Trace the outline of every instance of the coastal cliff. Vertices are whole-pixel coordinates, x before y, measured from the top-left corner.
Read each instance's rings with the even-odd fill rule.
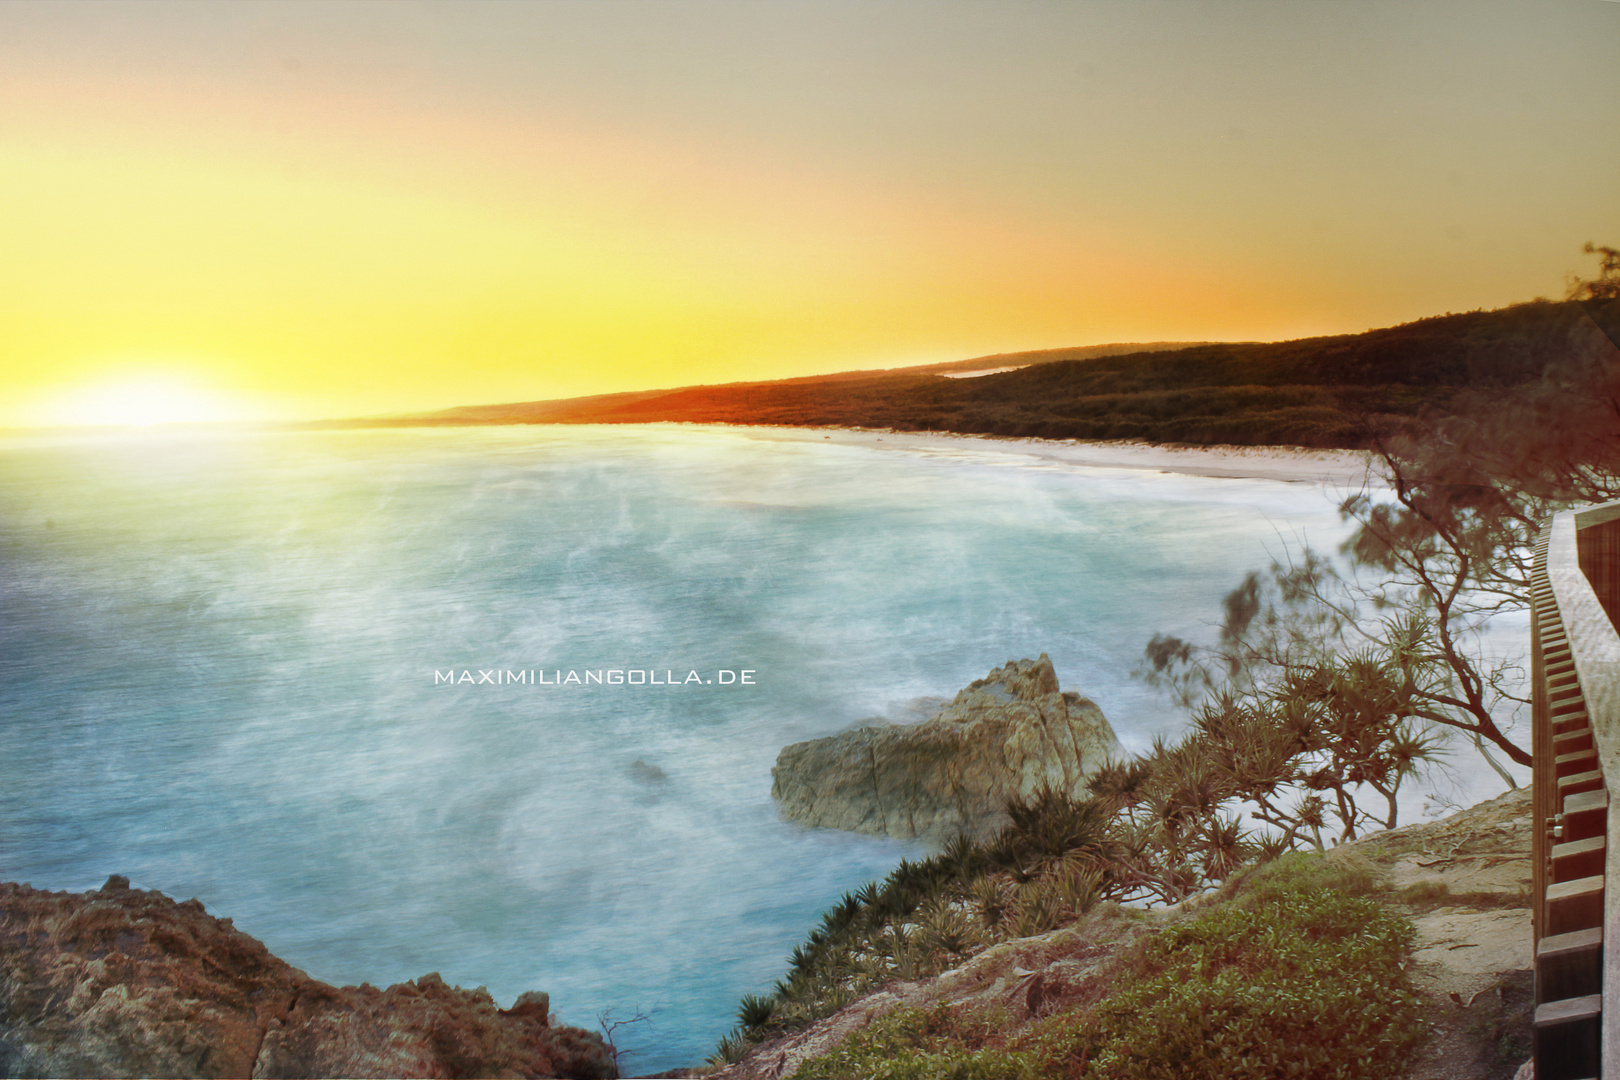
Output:
[[[921,838],[941,842],[959,833],[985,840],[1006,824],[1005,803],[1012,798],[1029,798],[1044,787],[1081,797],[1085,778],[1106,760],[1122,755],[1115,734],[1098,707],[1075,692],[1061,692],[1051,660],[1043,652],[1038,659],[1011,661],[964,689],[932,719],[911,726],[879,722],[829,737],[791,745],[782,750],[773,771],[772,794],[785,818],[811,825],[904,839]]]
[[[502,1011],[486,991],[448,987],[436,973],[389,987],[335,987],[316,980],[272,955],[260,941],[207,914],[199,900],[178,903],[159,892],[130,889],[127,879],[115,875],[98,891],[74,894],[0,883],[0,1076],[343,1077],[617,1077],[614,1061],[600,1036],[581,1029],[551,1025],[548,995],[530,991]]]

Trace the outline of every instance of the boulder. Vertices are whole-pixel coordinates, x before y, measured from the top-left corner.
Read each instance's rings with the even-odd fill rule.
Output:
[[[158,892],[130,889],[127,879],[114,875],[101,890],[82,894],[36,890],[24,885],[0,884],[0,1076],[207,1077],[615,1077],[618,1071],[600,1036],[580,1029],[551,1026],[546,995],[532,992],[503,1012],[486,991],[448,987],[436,973],[380,990],[368,985],[338,988],[316,980],[272,955],[262,943],[209,914],[196,899],[178,903]]]
[[[1113,731],[1096,704],[1076,693],[1061,691],[1050,659],[1043,653],[1037,660],[1014,660],[969,685],[931,719],[906,726],[877,721],[837,735],[791,745],[782,750],[773,769],[772,793],[785,817],[805,824],[905,839],[922,838],[940,843],[959,833],[978,839],[990,837],[1007,822],[1003,807],[1011,797],[1030,797],[1044,787],[1083,797],[1085,778],[1103,762],[1123,755]]]

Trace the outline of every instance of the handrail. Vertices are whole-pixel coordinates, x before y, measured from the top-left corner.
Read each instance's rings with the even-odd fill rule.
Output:
[[[1540,1080],[1587,1080],[1605,1075],[1604,1062],[1620,1062],[1620,1009],[1604,1011],[1603,1002],[1620,1000],[1620,957],[1610,957],[1602,945],[1620,910],[1620,889],[1607,889],[1607,880],[1620,870],[1611,860],[1620,847],[1609,804],[1610,780],[1620,776],[1620,638],[1613,615],[1620,614],[1620,506],[1620,502],[1554,515],[1538,539],[1532,585],[1531,637],[1533,797],[1538,822],[1533,850],[1536,1001],[1534,1028],[1535,1075]],[[1620,1076],[1617,1063],[1607,1073]]]

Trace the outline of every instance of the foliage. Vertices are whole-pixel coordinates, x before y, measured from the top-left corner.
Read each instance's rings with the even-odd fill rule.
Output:
[[[1061,1014],[1043,1023],[1020,1045],[1036,1053],[1045,1074],[1136,1080],[1150,1078],[1373,1077],[1395,1075],[1423,1033],[1419,1003],[1401,967],[1411,948],[1413,927],[1373,903],[1324,884],[1356,886],[1359,871],[1327,867],[1320,858],[1295,855],[1256,874],[1238,890],[1236,901],[1145,941],[1112,993],[1089,1012]]]
[[[1188,790],[1206,782],[1194,775],[1208,763],[1186,748],[1161,747],[1148,760],[1105,766],[1092,780],[1096,796],[1082,800],[1049,790],[1008,804],[1009,824],[998,836],[982,844],[959,838],[930,860],[904,861],[886,879],[842,896],[790,956],[788,974],[767,994],[747,994],[738,1005],[738,1025],[710,1060],[722,1064],[774,1034],[807,1026],[893,980],[911,980],[934,975],[988,944],[1042,934],[1075,921],[1103,899],[1176,903],[1216,882],[1230,879],[1261,850],[1220,808],[1226,789],[1212,790],[1201,803]],[[1323,876],[1314,886],[1324,888],[1343,883]]]
[[[981,1046],[984,1033],[980,1027],[964,1021],[943,1004],[932,1010],[896,1009],[850,1037],[830,1053],[807,1061],[792,1076],[792,1080],[1035,1080],[1038,1074],[1026,1056]]]
[[[1452,892],[1444,881],[1421,881],[1394,891],[1389,898],[1415,910],[1430,910],[1442,906],[1460,905],[1476,909],[1501,908],[1527,908],[1532,906],[1532,900],[1528,890],[1512,891],[1484,891]]]
[[[1009,824],[994,840],[981,844],[958,836],[940,854],[920,861],[904,860],[884,879],[843,895],[790,955],[788,974],[766,995],[746,995],[738,1005],[738,1028],[730,1033],[710,1061],[722,1064],[773,1033],[806,1026],[893,980],[912,980],[936,974],[972,952],[995,942],[1043,933],[1069,923],[1091,909],[1104,890],[1111,851],[1108,817],[1099,806],[1047,790],[1008,804]]]
[[[1329,611],[1349,633],[1417,672],[1413,717],[1461,731],[1493,762],[1491,750],[1527,766],[1530,756],[1498,726],[1497,716],[1516,713],[1528,700],[1516,690],[1522,671],[1514,660],[1493,661],[1484,654],[1477,638],[1486,621],[1502,613],[1529,609],[1533,545],[1545,520],[1561,509],[1620,497],[1620,351],[1599,323],[1589,316],[1569,326],[1558,349],[1534,380],[1511,389],[1483,386],[1459,395],[1448,411],[1425,416],[1420,424],[1377,440],[1376,476],[1341,504],[1341,514],[1357,528],[1344,550],[1361,576],[1308,583],[1304,600]],[[1583,308],[1591,316],[1613,316],[1613,301]],[[1604,251],[1603,280],[1616,281],[1612,251]],[[1404,612],[1403,618],[1373,617],[1387,611]]]
[[[732,1064],[742,1059],[753,1044],[740,1028],[723,1036],[717,1045],[716,1049],[706,1062],[710,1065],[721,1066]]]
[[[911,980],[934,975],[990,943],[1043,934],[1080,918],[1102,899],[1172,904],[1233,876],[1262,850],[1223,809],[1233,790],[1217,775],[1206,748],[1194,738],[1173,748],[1161,744],[1147,760],[1107,765],[1092,777],[1093,797],[1081,800],[1048,789],[1008,803],[1008,826],[982,845],[959,837],[937,856],[920,861],[904,861],[885,879],[844,895],[789,957],[789,973],[767,994],[747,994],[738,1005],[738,1023],[711,1060],[721,1064],[775,1033],[805,1027],[893,980]]]
[[[849,1080],[871,1077],[911,1080],[1027,1080],[1034,1077],[1069,1077],[1081,1080],[1237,1080],[1302,1076],[1360,1080],[1399,1074],[1425,1030],[1418,1000],[1402,968],[1412,945],[1413,927],[1371,901],[1347,895],[1375,883],[1369,869],[1354,862],[1294,854],[1254,872],[1234,888],[1231,902],[1143,941],[1123,962],[1109,995],[1091,1007],[1055,1013],[1008,1042],[993,1026],[940,1005],[931,1011],[900,1009],[874,1022],[827,1055],[807,1061],[794,1075],[795,1080]]]
[[[1383,872],[1367,861],[1348,852],[1337,852],[1330,858],[1307,852],[1292,852],[1250,870],[1234,883],[1230,894],[1251,910],[1279,903],[1294,895],[1310,895],[1333,892],[1352,897],[1368,898],[1387,894],[1388,882]]]
[[[1193,739],[1171,745],[1157,741],[1148,757],[1131,762],[1111,763],[1096,771],[1088,782],[1095,803],[1112,813],[1110,829],[1115,841],[1115,857],[1105,869],[1102,895],[1123,902],[1175,903],[1224,878],[1259,851],[1252,839],[1224,810],[1232,795],[1231,789]]]
[[[1028,437],[1363,448],[1404,428],[1427,410],[1445,414],[1459,393],[1480,386],[1513,387],[1535,380],[1562,348],[1570,327],[1582,321],[1580,304],[1537,302],[1494,311],[1446,315],[1366,333],[1271,343],[1221,343],[1158,351],[1081,348],[996,357],[995,366],[1029,365],[1016,370],[970,379],[951,379],[922,369],[872,372],[453,410],[404,423],[639,423],[667,421],[850,426]]]
[[[1598,255],[1600,263],[1599,275],[1589,280],[1571,277],[1568,294],[1570,300],[1609,300],[1620,299],[1620,250],[1613,247],[1595,245],[1589,241],[1583,248],[1584,253]]]
[[[1103,807],[1095,803],[1078,801],[1057,790],[1045,787],[1028,800],[1016,798],[1008,802],[1006,808],[1009,824],[988,847],[985,859],[990,865],[1007,872],[1018,882],[1031,881],[1060,868],[1082,872],[1099,870],[1107,864],[1111,853],[1106,836],[1106,814]]]
[[[1244,579],[1226,598],[1215,643],[1154,637],[1140,674],[1171,689],[1192,712],[1191,731],[1138,759],[1098,769],[1083,800],[1050,790],[1008,805],[1009,827],[989,844],[957,843],[842,898],[797,949],[771,995],[746,997],[715,1060],[729,1060],[769,1034],[809,1024],[891,980],[929,976],[986,944],[1061,927],[1101,900],[1173,904],[1242,877],[1237,904],[1161,938],[1137,959],[1130,982],[1089,1013],[1050,1019],[1039,1038],[1012,1051],[972,1044],[938,1015],[879,1025],[804,1076],[943,1076],[1234,1077],[1387,1075],[1420,1034],[1400,961],[1410,933],[1381,910],[1344,896],[1346,859],[1331,871],[1285,853],[1396,825],[1399,787],[1440,755],[1444,732],[1463,732],[1512,785],[1493,752],[1527,765],[1529,757],[1508,734],[1522,704],[1520,664],[1484,654],[1479,636],[1489,618],[1528,606],[1531,546],[1542,521],[1557,508],[1620,496],[1620,358],[1615,342],[1620,251],[1588,245],[1603,267],[1566,305],[1547,302],[1434,319],[1369,334],[1271,345],[1229,345],[1046,362],[987,378],[953,381],[908,372],[636,395],[620,415],[547,414],[550,421],[687,419],[880,426],[1063,437],[1132,437],[1370,447],[1368,481],[1339,505],[1356,530],[1343,550],[1347,566],[1305,547]],[[1239,811],[1266,826],[1259,834],[1245,830]]]
[[[1324,572],[1314,560],[1305,566],[1275,567],[1270,581],[1252,573],[1228,601],[1220,648],[1196,651],[1189,643],[1158,637],[1148,646],[1147,678],[1172,687],[1190,705],[1199,690],[1204,696],[1193,709],[1193,729],[1179,751],[1207,775],[1208,802],[1236,801],[1252,806],[1251,816],[1277,829],[1283,848],[1306,836],[1321,850],[1324,831],[1348,840],[1370,827],[1395,827],[1399,786],[1439,754],[1433,698],[1445,689],[1444,670],[1425,649],[1431,623],[1412,611],[1379,619],[1373,628],[1354,624],[1344,610],[1321,601]],[[1383,804],[1376,812],[1362,802],[1364,792]]]
[[[1362,608],[1407,610],[1422,629],[1407,646],[1427,676],[1419,690],[1418,717],[1461,730],[1484,752],[1488,746],[1527,766],[1530,756],[1499,728],[1496,719],[1505,704],[1515,712],[1527,699],[1507,689],[1521,675],[1513,661],[1490,662],[1478,648],[1478,634],[1490,617],[1529,608],[1533,544],[1543,524],[1553,513],[1571,506],[1608,500],[1620,493],[1620,419],[1614,405],[1620,385],[1620,354],[1591,322],[1570,335],[1563,353],[1535,382],[1508,393],[1480,391],[1464,396],[1453,414],[1429,419],[1422,429],[1379,444],[1379,479],[1344,501],[1340,513],[1358,527],[1344,551],[1374,583],[1342,582],[1336,592],[1349,600],[1334,605],[1350,627],[1367,626]],[[1308,599],[1331,604],[1331,589],[1316,589]],[[1394,642],[1375,633],[1365,636],[1387,650]]]
[[[1541,364],[1533,378],[1509,385],[1485,379],[1397,429],[1373,432],[1374,460],[1364,484],[1341,501],[1340,514],[1356,528],[1343,550],[1348,568],[1306,547],[1245,578],[1226,598],[1218,639],[1206,646],[1162,635],[1148,643],[1142,674],[1173,689],[1189,705],[1206,693],[1217,710],[1236,702],[1253,714],[1291,700],[1299,688],[1344,677],[1378,708],[1407,751],[1433,749],[1432,730],[1462,732],[1511,785],[1495,754],[1527,766],[1530,754],[1510,736],[1511,722],[1526,703],[1520,660],[1488,655],[1480,636],[1490,618],[1529,607],[1533,544],[1544,521],[1558,509],[1620,497],[1620,352],[1603,326],[1620,322],[1613,300],[1587,303],[1579,317],[1523,346]],[[1393,807],[1387,779],[1374,781],[1383,764],[1366,761],[1354,771]],[[1344,804],[1340,824],[1353,830],[1355,814]]]
[[[1412,720],[1413,673],[1411,667],[1391,664],[1370,651],[1339,657],[1325,650],[1270,673],[1264,682],[1231,680],[1209,692],[1193,715],[1193,729],[1174,744],[1159,739],[1147,757],[1100,768],[1088,782],[1096,802],[1112,812],[1116,855],[1104,873],[1103,895],[1118,900],[1175,903],[1221,880],[1253,858],[1269,859],[1305,840],[1321,851],[1327,842],[1353,838],[1366,828],[1395,826],[1399,786],[1435,755],[1434,737]],[[1246,830],[1234,813],[1244,808],[1270,830],[1259,834]]]
[[[1391,809],[1404,758],[1420,762],[1434,747],[1434,729],[1463,732],[1512,785],[1493,753],[1527,765],[1530,757],[1504,727],[1526,703],[1519,660],[1486,655],[1479,636],[1490,618],[1529,607],[1532,545],[1547,516],[1568,506],[1620,496],[1620,356],[1596,321],[1570,323],[1538,378],[1507,391],[1486,386],[1456,395],[1448,412],[1425,416],[1399,433],[1377,436],[1375,462],[1364,485],[1341,502],[1341,514],[1356,527],[1343,552],[1351,562],[1347,572],[1308,547],[1248,577],[1226,597],[1218,640],[1207,647],[1160,635],[1147,644],[1143,674],[1172,689],[1188,704],[1207,694],[1204,712],[1256,716],[1291,705],[1315,684],[1358,699],[1365,731],[1385,727],[1391,761],[1364,759],[1347,773],[1378,791]],[[1262,806],[1262,818],[1292,833],[1317,807],[1301,801],[1298,812],[1283,816]],[[1359,811],[1344,800],[1345,788],[1334,785],[1328,805],[1338,804],[1341,828],[1353,836]]]

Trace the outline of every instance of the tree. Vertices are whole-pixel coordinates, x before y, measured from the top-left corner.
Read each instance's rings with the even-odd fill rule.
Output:
[[[1400,431],[1373,433],[1374,452],[1364,484],[1341,502],[1340,511],[1356,527],[1339,563],[1307,548],[1290,553],[1263,572],[1250,574],[1226,599],[1218,641],[1208,647],[1161,635],[1148,643],[1142,675],[1173,688],[1189,707],[1202,694],[1303,686],[1340,656],[1358,655],[1400,680],[1399,710],[1404,723],[1453,729],[1467,736],[1510,785],[1514,781],[1494,755],[1528,766],[1531,756],[1509,734],[1514,716],[1528,703],[1520,659],[1489,656],[1481,647],[1481,633],[1494,616],[1529,607],[1533,544],[1546,519],[1562,508],[1620,498],[1620,351],[1602,327],[1620,323],[1612,289],[1620,284],[1620,251],[1587,246],[1604,257],[1600,278],[1583,284],[1586,316],[1572,318],[1558,358],[1534,382],[1507,387],[1481,386],[1456,395],[1443,413],[1432,413]]]
[[[1089,780],[1091,803],[1107,815],[1111,857],[1102,871],[1101,889],[1103,896],[1120,901],[1176,903],[1194,894],[1211,882],[1222,880],[1255,853],[1247,835],[1224,809],[1233,794],[1188,739],[1172,746],[1159,740],[1145,759],[1104,765]]]
[[[1312,668],[1298,667],[1285,671],[1281,680],[1255,693],[1218,695],[1206,702],[1195,720],[1195,738],[1240,799],[1259,807],[1252,816],[1278,828],[1287,844],[1306,829],[1319,850],[1329,815],[1337,819],[1339,839],[1352,839],[1368,824],[1391,829],[1398,823],[1398,788],[1436,752],[1436,739],[1419,723],[1417,685],[1411,665],[1367,649],[1351,656],[1330,658]],[[1373,812],[1360,802],[1366,787],[1385,802],[1381,813]],[[1410,624],[1392,629],[1392,635],[1420,636],[1422,628]]]
[[[1194,711],[1192,730],[1174,746],[1160,742],[1146,759],[1101,770],[1092,780],[1093,796],[1119,813],[1129,880],[1142,895],[1173,902],[1206,882],[1220,880],[1256,850],[1284,851],[1304,839],[1321,851],[1327,842],[1353,839],[1367,828],[1397,825],[1399,786],[1436,755],[1438,741],[1420,717],[1424,676],[1410,646],[1427,632],[1419,619],[1390,620],[1385,633],[1396,646],[1386,654],[1370,647],[1344,656],[1320,648],[1320,638],[1296,627],[1266,631],[1273,662],[1256,663],[1257,653],[1228,653],[1241,662],[1217,678],[1206,663],[1188,663],[1177,674],[1192,677],[1183,690],[1203,682],[1203,698]],[[1253,574],[1227,601],[1229,623],[1270,622],[1275,605]],[[1240,807],[1273,830],[1267,838],[1248,837],[1229,814]],[[1192,660],[1191,648],[1177,646],[1169,653],[1177,663]]]
[[[1519,764],[1529,764],[1529,755],[1500,731],[1495,719],[1502,703],[1526,704],[1524,692],[1511,690],[1517,675],[1513,661],[1492,662],[1477,649],[1477,635],[1490,618],[1507,611],[1529,609],[1534,542],[1548,519],[1561,509],[1620,498],[1620,350],[1591,318],[1573,323],[1562,356],[1534,383],[1509,389],[1486,389],[1459,396],[1449,415],[1430,419],[1416,430],[1378,441],[1374,470],[1363,489],[1344,501],[1340,511],[1358,527],[1344,551],[1371,586],[1356,585],[1359,596],[1382,608],[1399,605],[1427,616],[1427,632],[1413,646],[1434,665],[1418,716],[1465,731],[1483,751],[1488,742]]]
[[[1600,267],[1598,277],[1591,279],[1580,279],[1572,275],[1569,282],[1568,298],[1574,300],[1599,300],[1620,298],[1620,250],[1613,247],[1595,245],[1589,241],[1583,248],[1584,253],[1599,255]]]
[[[616,1037],[619,1029],[632,1025],[650,1021],[650,1015],[635,1009],[632,1016],[627,1019],[613,1019],[613,1009],[607,1008],[598,1013],[599,1026],[603,1033],[603,1039],[616,1068],[622,1070],[624,1059],[639,1052],[621,1049],[617,1046]]]
[[[1373,778],[1376,739],[1404,745],[1415,739],[1432,749],[1434,725],[1462,730],[1511,786],[1514,780],[1490,753],[1492,748],[1525,765],[1530,758],[1497,723],[1498,713],[1511,713],[1525,704],[1519,660],[1486,656],[1478,640],[1485,621],[1501,605],[1476,601],[1457,583],[1462,571],[1453,564],[1442,573],[1438,554],[1414,560],[1417,582],[1380,578],[1373,584],[1339,571],[1331,561],[1308,547],[1284,561],[1250,574],[1227,598],[1217,644],[1205,647],[1159,635],[1147,646],[1141,677],[1172,690],[1179,701],[1194,711],[1195,726],[1214,713],[1246,709],[1244,729],[1252,741],[1267,723],[1294,732],[1295,741],[1320,748],[1325,738],[1339,740],[1330,754],[1336,761],[1362,760],[1356,774]],[[1344,720],[1307,738],[1307,722],[1321,728],[1339,710],[1355,709],[1355,730]],[[1363,815],[1358,811],[1339,815],[1352,836]],[[1389,802],[1393,792],[1378,792]]]

